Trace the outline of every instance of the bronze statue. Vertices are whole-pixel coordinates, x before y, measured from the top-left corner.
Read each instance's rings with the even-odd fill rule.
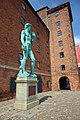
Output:
[[[18,75],[18,77],[29,77],[27,76],[33,77],[37,77],[34,73],[35,58],[31,47],[34,42],[34,41],[36,38],[36,34],[33,32],[31,32],[32,24],[28,23],[26,23],[24,27],[24,30],[22,30],[21,35],[21,39],[23,54],[23,59],[21,61],[20,69]],[[29,74],[26,70],[26,62],[28,58],[29,56],[31,60],[31,65],[30,66],[31,70]]]

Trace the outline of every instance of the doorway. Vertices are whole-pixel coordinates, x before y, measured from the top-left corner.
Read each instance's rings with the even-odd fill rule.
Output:
[[[38,83],[37,87],[38,85],[38,93],[41,93],[42,91],[42,79],[40,75],[37,75]]]
[[[10,92],[12,93],[16,92],[16,83],[15,82],[16,78],[15,77],[11,77],[10,80]]]
[[[61,77],[59,80],[60,91],[61,90],[71,90],[69,79],[69,78],[65,76],[66,77]]]

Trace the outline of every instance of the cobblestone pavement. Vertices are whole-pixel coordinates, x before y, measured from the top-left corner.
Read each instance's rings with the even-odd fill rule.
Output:
[[[80,120],[80,91],[52,91],[50,92],[46,92],[38,95],[38,97],[40,100],[40,104],[37,106],[29,110],[23,111],[14,109],[13,107],[14,99],[13,100],[3,101],[5,102],[0,102],[0,120]]]

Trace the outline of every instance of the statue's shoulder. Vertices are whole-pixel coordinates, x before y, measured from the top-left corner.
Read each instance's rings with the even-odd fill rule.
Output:
[[[29,36],[29,34],[25,29],[24,32],[25,36]]]

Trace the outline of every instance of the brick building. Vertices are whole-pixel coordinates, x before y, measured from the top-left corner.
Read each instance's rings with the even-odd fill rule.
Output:
[[[52,85],[52,90],[67,89],[75,90],[79,89],[79,84],[80,84],[79,80],[79,76],[77,64],[76,58],[75,47],[73,34],[72,27],[72,22],[73,20],[71,12],[70,4],[71,3],[67,2],[54,8],[50,9],[47,7],[45,7],[37,11],[38,14],[49,29],[50,31],[50,49],[51,65],[51,69]]]
[[[50,61],[49,38],[49,31],[45,24],[43,22],[35,11],[27,0],[1,0],[0,3],[0,93],[16,92],[15,91],[15,79],[16,79],[20,64],[19,65],[18,58],[18,54],[20,57],[20,53],[22,53],[21,46],[20,37],[20,33],[23,28],[24,24],[27,23],[27,22],[32,24],[33,26],[32,31],[36,32],[37,38],[32,48],[35,55],[36,60],[35,69],[35,73],[37,74],[39,82],[38,83],[38,92],[46,91],[50,90],[50,82],[51,78],[50,69]],[[29,72],[30,68],[30,60],[28,60],[27,65],[27,69]]]
[[[38,92],[47,91],[52,89],[53,90],[68,89],[75,90],[79,89],[79,80],[78,69],[77,65],[75,49],[72,28],[72,21],[73,21],[71,12],[70,3],[68,2],[51,9],[50,10],[47,6],[37,11],[37,14],[35,11],[27,0],[16,0],[16,2],[12,0],[1,0],[0,3],[0,93],[16,92],[15,91],[15,79],[16,79],[20,64],[19,65],[18,59],[18,55],[19,57],[21,52],[22,54],[20,39],[20,33],[23,28],[24,24],[28,22],[32,24],[33,26],[32,31],[33,31],[37,34],[37,38],[32,48],[34,52],[36,60],[35,69],[35,73],[37,74],[39,82],[38,83]],[[30,69],[30,60],[28,60],[27,65],[28,72]],[[51,61],[51,66],[50,64]],[[50,86],[51,83],[51,88]]]

